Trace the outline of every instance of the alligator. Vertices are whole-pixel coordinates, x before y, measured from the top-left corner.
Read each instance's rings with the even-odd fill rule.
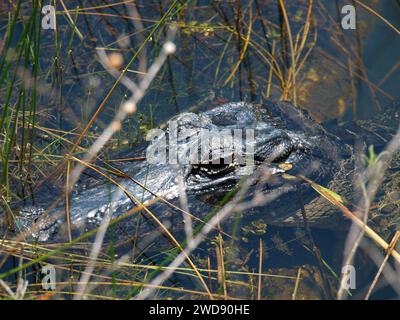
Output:
[[[244,102],[227,103],[199,113],[184,112],[169,120],[166,130],[151,131],[148,136],[150,141],[146,150],[146,161],[123,164],[122,169],[127,176],[118,180],[126,192],[122,192],[120,187],[106,183],[74,192],[70,204],[71,222],[77,226],[100,223],[108,210],[112,211],[113,216],[117,216],[141,202],[145,204],[157,197],[170,201],[177,200],[184,191],[190,198],[189,203],[207,201],[211,198],[218,199],[250,177],[255,177],[246,195],[249,199],[257,194],[270,195],[272,200],[257,209],[265,223],[284,226],[296,226],[303,222],[303,213],[311,227],[331,227],[338,224],[343,218],[336,208],[311,188],[310,184],[297,177],[302,176],[337,193],[348,200],[354,199],[356,192],[353,184],[356,161],[355,145],[374,146],[377,151],[382,150],[397,130],[399,125],[399,103],[394,103],[372,119],[356,121],[340,126],[336,123],[319,124],[304,110],[285,101],[276,102],[266,101],[261,105]],[[22,228],[26,228],[42,214],[43,209],[37,206],[21,208],[17,221]],[[56,233],[63,220],[50,219],[48,223],[43,222],[40,230],[34,236],[41,241],[46,241]],[[388,180],[382,189],[387,188],[394,199],[390,204],[390,215],[400,215],[400,205],[398,183]],[[395,170],[400,165],[400,156],[396,155],[389,170]],[[387,192],[383,193],[379,199],[387,198]],[[381,210],[386,204],[380,203]],[[192,214],[202,214],[196,210]]]

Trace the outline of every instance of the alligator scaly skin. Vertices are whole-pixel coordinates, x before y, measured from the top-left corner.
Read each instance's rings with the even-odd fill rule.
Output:
[[[201,135],[202,129],[217,130],[252,129],[255,133],[254,152],[257,166],[272,170],[274,178],[262,187],[265,194],[279,190],[280,196],[263,208],[262,217],[268,223],[277,225],[294,226],[302,223],[301,206],[302,201],[310,226],[328,227],[337,225],[337,221],[341,221],[342,217],[338,210],[326,200],[318,195],[308,184],[298,181],[292,182],[282,179],[279,162],[289,162],[293,167],[288,173],[295,175],[301,174],[350,200],[354,197],[353,179],[355,160],[355,152],[353,146],[360,131],[365,145],[385,145],[395,133],[399,125],[398,104],[394,104],[373,119],[361,121],[337,128],[333,132],[313,121],[306,112],[286,102],[274,103],[268,100],[263,106],[240,102],[226,104],[202,113],[183,113],[170,120],[178,125],[178,131],[190,129],[194,143]],[[207,161],[200,165],[163,163],[159,164],[137,163],[126,166],[123,171],[153,192],[148,192],[131,180],[125,179],[120,183],[132,194],[143,203],[153,198],[155,194],[170,200],[176,199],[179,193],[176,179],[179,174],[183,177],[187,193],[194,195],[191,200],[203,195],[228,192],[243,176],[241,166],[223,167],[208,166]],[[80,192],[71,198],[71,215],[73,224],[77,226],[100,222],[106,211],[110,209],[110,198],[114,217],[134,206],[134,202],[115,186],[101,185]],[[178,151],[178,157],[184,158],[189,144],[187,139],[178,140],[174,143]],[[398,215],[399,203],[395,193],[397,189],[386,182],[381,189],[389,188],[392,196],[396,198],[393,215]],[[57,228],[50,225],[41,233],[40,239],[49,239]],[[154,149],[162,139],[157,139],[150,145],[148,150]],[[217,145],[216,155],[234,146],[228,144],[223,151]],[[399,158],[397,154],[391,167],[398,168]],[[279,150],[280,158],[275,159],[271,158]],[[25,208],[19,212],[24,216]],[[57,211],[63,211],[61,206]],[[237,143],[232,139],[231,144]]]

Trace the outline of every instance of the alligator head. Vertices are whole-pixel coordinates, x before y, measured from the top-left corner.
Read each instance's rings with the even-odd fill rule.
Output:
[[[286,170],[292,176],[303,175],[317,183],[324,185],[331,180],[338,168],[342,150],[335,136],[331,136],[319,125],[310,118],[306,112],[286,102],[275,103],[268,101],[262,106],[243,102],[225,104],[201,113],[182,113],[170,120],[166,132],[159,130],[151,133],[151,142],[147,150],[147,161],[134,164],[124,168],[127,175],[136,179],[125,179],[121,183],[137,201],[125,195],[120,189],[114,186],[96,186],[77,193],[71,198],[70,209],[72,222],[77,225],[90,221],[101,221],[105,212],[111,208],[113,215],[118,215],[131,207],[133,202],[145,202],[156,195],[169,199],[177,198],[182,186],[177,184],[177,175],[181,176],[186,192],[198,198],[198,195],[224,194],[242,179],[261,171],[269,178],[258,182],[264,194],[275,193],[276,197],[268,206],[263,216],[268,223],[280,223],[295,213],[299,206],[294,197],[298,194],[298,186],[303,184],[298,179],[290,180],[285,179]],[[306,204],[316,197],[316,192],[306,192],[303,199]]]
[[[262,189],[264,193],[273,192],[280,195],[270,207],[271,222],[284,219],[291,214],[288,204],[282,206],[282,202],[293,201],[293,194],[298,189],[299,181],[287,181],[285,171],[294,176],[303,175],[315,182],[324,185],[331,179],[335,173],[343,151],[335,136],[331,136],[304,111],[287,102],[267,102],[263,106],[242,102],[225,104],[203,113],[183,113],[171,119],[166,133],[159,132],[147,150],[147,159],[157,167],[158,163],[169,163],[171,169],[166,171],[162,165],[160,176],[172,176],[164,185],[155,186],[157,179],[150,183],[159,194],[166,185],[175,192],[170,193],[170,198],[176,197],[178,193],[174,178],[177,174],[181,174],[184,179],[186,191],[193,194],[209,194],[224,193],[229,190],[243,178],[261,170],[268,179],[264,179]],[[308,201],[310,196],[306,192],[304,201]]]

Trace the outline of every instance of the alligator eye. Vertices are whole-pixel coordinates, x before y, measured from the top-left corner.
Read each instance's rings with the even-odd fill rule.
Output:
[[[292,152],[292,149],[287,149],[282,153],[277,155],[271,162],[272,163],[282,163],[287,161]]]
[[[202,163],[198,165],[193,166],[193,168],[192,173],[197,174],[213,177],[222,176],[222,175],[226,175],[232,172],[238,167],[238,163],[232,163],[228,164],[220,163],[217,164],[210,162],[206,163]]]

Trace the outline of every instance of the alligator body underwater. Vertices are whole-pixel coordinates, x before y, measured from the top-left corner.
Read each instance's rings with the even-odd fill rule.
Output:
[[[302,222],[302,209],[311,226],[329,226],[342,218],[333,205],[313,191],[308,183],[300,179],[287,179],[289,173],[291,177],[304,176],[350,200],[354,198],[353,178],[356,157],[354,147],[356,141],[382,149],[396,132],[399,125],[399,104],[393,104],[372,120],[353,122],[343,126],[324,126],[317,123],[304,111],[287,102],[275,102],[267,101],[262,106],[244,102],[228,103],[198,114],[188,112],[179,114],[170,120],[166,132],[160,130],[153,132],[147,152],[147,161],[124,164],[123,170],[131,179],[121,179],[120,184],[124,187],[125,193],[118,187],[105,184],[77,192],[71,197],[70,210],[72,223],[78,226],[100,221],[109,209],[115,217],[136,205],[138,201],[145,203],[156,195],[168,200],[177,199],[184,189],[192,201],[202,201],[203,196],[214,196],[218,199],[247,177],[257,175],[257,179],[247,193],[249,198],[258,193],[270,195],[273,200],[262,206],[262,219],[269,224],[295,226]],[[36,236],[41,240],[47,240],[63,220],[46,225]],[[37,218],[43,210],[36,207],[28,207],[20,210],[20,216],[28,219]],[[400,164],[400,157],[396,156],[394,167]],[[400,216],[399,207],[397,203],[393,210]],[[191,211],[195,216],[198,212]]]

